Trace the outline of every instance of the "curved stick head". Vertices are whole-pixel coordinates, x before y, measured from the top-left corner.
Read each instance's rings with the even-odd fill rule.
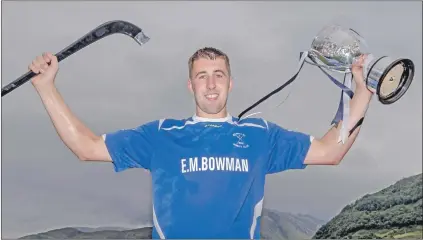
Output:
[[[140,45],[142,45],[146,43],[151,39],[141,31],[134,37],[134,40]]]
[[[106,34],[121,33],[127,35],[131,37],[140,45],[147,43],[150,39],[143,31],[141,28],[134,24],[130,22],[122,20],[113,20],[115,21],[110,21],[105,23],[98,27],[98,29],[105,29]]]

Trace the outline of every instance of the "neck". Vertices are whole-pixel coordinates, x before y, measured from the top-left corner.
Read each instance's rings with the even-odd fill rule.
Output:
[[[224,118],[228,117],[228,112],[226,108],[223,108],[220,112],[213,114],[209,114],[204,112],[200,109],[197,106],[196,112],[196,116],[202,118],[213,119],[217,119]]]

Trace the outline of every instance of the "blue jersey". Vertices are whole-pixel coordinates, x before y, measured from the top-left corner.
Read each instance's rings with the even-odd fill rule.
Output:
[[[163,119],[146,123],[136,128],[121,130],[103,135],[109,152],[113,161],[114,170],[118,172],[130,168],[143,168],[149,170],[152,178],[153,238],[233,238],[260,239],[260,220],[263,203],[265,179],[266,175],[290,169],[305,169],[304,159],[310,147],[312,139],[310,135],[284,129],[273,123],[257,118],[238,119],[230,116],[220,119],[206,119],[195,116],[183,120]]]

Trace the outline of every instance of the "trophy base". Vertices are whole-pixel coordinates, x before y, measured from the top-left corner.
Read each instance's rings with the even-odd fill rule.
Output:
[[[399,100],[406,92],[410,86],[413,79],[414,75],[415,68],[413,62],[409,59],[398,59],[394,61],[388,57],[382,57],[375,60],[371,67],[369,69],[366,80],[366,83],[370,91],[374,92],[378,97],[379,101],[383,104],[391,104]]]

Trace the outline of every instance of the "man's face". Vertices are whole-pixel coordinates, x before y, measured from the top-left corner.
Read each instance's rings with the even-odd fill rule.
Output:
[[[191,78],[188,82],[188,86],[190,90],[194,95],[198,111],[207,117],[226,117],[226,105],[228,94],[232,87],[232,80],[229,76],[229,74],[224,58],[219,58],[212,60],[204,58],[200,58],[194,62],[191,75]]]

